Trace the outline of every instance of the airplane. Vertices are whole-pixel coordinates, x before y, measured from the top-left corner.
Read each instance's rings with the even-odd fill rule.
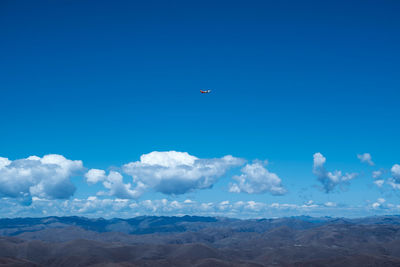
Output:
[[[207,90],[200,90],[200,91],[202,94],[211,93],[211,90],[209,89]]]

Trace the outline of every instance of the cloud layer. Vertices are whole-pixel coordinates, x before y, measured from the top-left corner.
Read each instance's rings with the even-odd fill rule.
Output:
[[[32,205],[28,206],[22,206],[14,199],[0,198],[0,208],[2,211],[2,216],[9,217],[14,217],[45,216],[51,215],[56,216],[66,216],[75,215],[93,217],[101,217],[110,218],[117,217],[128,218],[145,215],[168,216],[193,215],[206,216],[220,216],[242,218],[266,218],[286,216],[308,215],[313,216],[333,216],[362,217],[379,213],[386,214],[398,214],[400,210],[400,205],[393,204],[381,199],[367,203],[363,206],[349,206],[332,202],[320,203],[309,200],[304,204],[264,202],[251,200],[245,201],[229,201],[229,200],[209,202],[200,202],[188,199],[184,200],[166,199],[148,199],[140,201],[128,199],[107,198],[92,196],[84,199],[50,200],[33,197]]]
[[[51,214],[68,215],[78,214],[100,216],[124,216],[128,217],[147,214],[169,215],[190,214],[241,217],[250,217],[305,214],[309,212],[314,215],[326,215],[325,210],[339,210],[344,207],[334,202],[319,203],[310,200],[302,204],[267,203],[252,201],[234,201],[199,202],[187,199],[183,201],[180,195],[198,190],[210,188],[233,167],[240,167],[233,176],[228,188],[231,193],[282,195],[286,193],[280,177],[275,173],[270,172],[264,162],[258,161],[246,164],[246,160],[228,155],[220,158],[202,159],[184,152],[170,151],[163,152],[156,151],[142,155],[138,161],[128,163],[120,167],[113,167],[112,170],[90,169],[84,176],[88,185],[99,184],[104,188],[94,187],[98,192],[82,189],[77,196],[81,197],[90,192],[91,197],[80,199],[72,199],[76,189],[71,181],[71,177],[83,174],[84,169],[82,161],[68,159],[61,155],[52,154],[41,157],[33,156],[16,160],[0,157],[0,203],[0,207],[5,214],[20,216],[30,216],[44,212]],[[356,177],[356,173],[343,173],[339,171],[329,171],[325,169],[326,159],[321,153],[314,153],[313,158],[313,172],[321,183],[325,192],[329,193],[347,183]],[[392,176],[384,180],[380,177],[386,172],[383,168],[373,172],[374,182],[378,187],[391,186],[395,189],[400,189],[400,164],[394,164],[390,170]],[[369,202],[366,208],[375,212],[400,210],[400,206],[388,202],[380,198],[374,202]],[[150,191],[163,193],[167,199],[150,199],[139,201],[139,197]],[[362,162],[372,161],[366,153],[359,157]]]
[[[324,166],[326,159],[321,153],[315,153],[313,157],[313,172],[321,183],[326,193],[330,193],[334,190],[336,186],[344,184],[353,179],[358,175],[355,173],[346,173],[344,174],[340,171],[336,170],[332,172],[327,171]]]
[[[82,161],[75,161],[67,159],[61,155],[51,154],[43,157],[31,156],[27,158],[12,161],[6,158],[0,158],[0,195],[8,197],[16,198],[24,204],[30,204],[32,197],[38,197],[48,199],[64,199],[73,195],[75,191],[75,187],[71,182],[70,178],[75,173],[83,170]]]
[[[242,174],[239,176],[234,176],[233,179],[237,182],[230,185],[229,191],[234,193],[238,193],[242,192],[250,194],[260,194],[268,192],[274,195],[283,195],[286,191],[281,184],[281,180],[277,174],[269,172],[262,164],[261,162],[256,162],[252,164],[246,164],[246,166],[241,169]]]

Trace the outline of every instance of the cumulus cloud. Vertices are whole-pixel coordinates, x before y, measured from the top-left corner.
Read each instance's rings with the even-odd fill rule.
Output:
[[[391,176],[393,177],[388,179],[388,184],[394,189],[399,189],[400,191],[400,165],[398,164],[394,164],[391,169]]]
[[[237,183],[230,184],[229,191],[234,193],[238,193],[242,192],[250,194],[260,194],[268,192],[274,195],[283,195],[286,191],[281,184],[281,180],[277,174],[269,172],[263,165],[261,162],[256,162],[252,164],[246,164],[241,170],[242,174],[239,176],[234,176],[233,178]]]
[[[330,172],[325,169],[324,165],[326,161],[326,158],[320,153],[315,153],[313,157],[314,158],[313,163],[313,172],[321,183],[326,193],[329,193],[334,190],[334,188],[338,185],[340,185],[346,183],[351,180],[355,178],[357,175],[356,173],[348,173],[342,174],[342,172],[337,170],[333,172]]]
[[[378,208],[382,208],[385,206],[383,206],[386,201],[386,200],[382,198],[378,198],[376,202],[375,201],[372,205],[371,204],[372,208],[376,209]]]
[[[398,164],[394,164],[391,169],[391,172],[392,176],[396,183],[400,183],[400,165]]]
[[[368,153],[364,153],[362,154],[358,154],[357,157],[362,163],[366,163],[371,166],[375,165],[374,164],[374,161],[373,163],[372,158],[370,154]]]
[[[381,188],[385,184],[385,180],[383,179],[379,179],[382,177],[383,173],[383,171],[381,170],[377,170],[372,172],[372,176],[375,180],[373,182],[377,187]]]
[[[139,184],[141,183],[143,186],[165,194],[183,194],[198,189],[203,189],[212,187],[219,177],[223,176],[229,168],[242,165],[246,162],[242,159],[236,158],[229,155],[221,158],[207,159],[201,159],[184,152],[171,151],[163,152],[154,151],[148,154],[145,154],[140,157],[140,161],[133,162],[123,165],[122,170],[127,174],[133,177],[133,182]]]
[[[12,161],[6,158],[0,158],[0,195],[19,199],[22,203],[30,205],[33,196],[46,199],[62,199],[70,197],[75,192],[75,188],[70,179],[72,175],[84,169],[81,161],[75,161],[67,159],[61,155],[51,154],[42,157],[32,156],[24,159],[20,159]]]
[[[96,169],[91,169],[85,174],[85,178],[86,178],[88,183],[91,184],[96,184],[96,183],[104,181],[107,178],[106,173],[104,170]]]
[[[123,182],[123,176],[118,172],[114,171],[110,171],[107,176],[105,170],[94,169],[90,169],[85,175],[86,179],[89,184],[94,184],[102,181],[104,187],[109,190],[106,192],[99,192],[98,195],[107,195],[116,197],[122,199],[131,199],[140,197],[143,193],[146,187],[142,182],[138,182],[135,188],[131,188],[132,184]]]
[[[385,181],[381,179],[377,179],[379,180],[376,180],[373,182],[376,186],[381,187],[382,187],[385,182]]]
[[[8,158],[0,157],[0,169],[5,167],[11,164],[11,162]]]

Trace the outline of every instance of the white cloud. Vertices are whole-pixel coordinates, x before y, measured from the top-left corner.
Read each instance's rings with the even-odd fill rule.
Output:
[[[338,205],[334,202],[327,202],[323,204],[325,205],[323,206],[330,207],[335,207]]]
[[[376,186],[381,187],[382,187],[385,182],[384,180],[378,179],[380,180],[375,180],[374,183]]]
[[[391,169],[391,173],[393,178],[396,182],[396,183],[400,183],[400,165],[398,164],[394,164]]]
[[[392,178],[389,178],[388,181],[387,181],[390,186],[392,186],[393,189],[399,189],[400,191],[400,165],[398,164],[394,164],[391,169],[391,172]]]
[[[230,202],[226,200],[227,201],[222,201],[216,206],[219,208],[217,209],[222,211],[227,210],[231,208]]]
[[[314,201],[313,200],[308,200],[310,201],[306,201],[304,204],[308,206],[315,204],[314,203]]]
[[[161,152],[155,151],[147,154],[143,154],[140,158],[140,163],[146,165],[144,164],[151,165],[157,165],[169,168],[173,167],[182,166],[182,165],[187,166],[192,166],[198,158],[189,154],[186,152],[181,152],[173,151]]]
[[[393,182],[393,179],[388,179],[388,182],[387,182],[393,189],[400,190],[400,184]]]
[[[315,204],[313,200],[310,200],[306,202],[300,207],[307,208],[314,208],[320,206],[316,204]]]
[[[378,171],[373,171],[372,173],[372,177],[375,179],[380,178],[382,176],[383,172],[380,170],[376,170]]]
[[[373,163],[372,158],[370,154],[369,153],[365,153],[363,154],[358,154],[357,157],[362,163],[366,163],[371,166],[375,165],[374,164],[374,161]]]
[[[9,165],[10,163],[11,165],[11,162],[8,158],[0,157],[0,169],[5,167]]]
[[[252,211],[254,211],[258,212],[262,210],[265,206],[265,204],[263,203],[252,201],[248,201],[244,207],[244,209]]]
[[[145,154],[140,157],[140,161],[133,162],[123,165],[123,172],[132,176],[134,183],[140,183],[147,187],[159,192],[166,194],[183,194],[198,189],[203,189],[212,187],[219,177],[223,176],[229,168],[242,165],[246,162],[242,159],[236,158],[229,155],[221,158],[209,159],[200,159],[185,152],[170,151],[166,152],[161,152],[155,151],[148,154]]]
[[[377,209],[377,208],[381,208],[385,207],[383,205],[386,201],[386,200],[382,198],[378,198],[376,202],[375,201],[372,205],[371,204],[372,208]]]
[[[299,206],[295,204],[291,204],[283,203],[284,204],[278,203],[272,203],[269,207],[274,209],[283,210],[301,209],[303,208],[303,206]]]
[[[114,196],[121,199],[132,199],[140,197],[143,193],[147,187],[142,183],[138,182],[135,188],[131,188],[132,184],[123,182],[123,176],[118,172],[114,171],[110,171],[107,176],[104,170],[94,169],[90,169],[85,175],[89,184],[94,184],[98,182],[103,182],[103,186],[109,191],[107,192],[98,192],[98,195],[105,195]]]
[[[230,185],[229,191],[234,193],[238,193],[242,192],[250,194],[259,194],[268,192],[275,195],[283,195],[286,191],[281,184],[281,179],[274,173],[269,172],[262,164],[261,162],[256,162],[252,164],[248,164],[240,170],[243,173],[239,176],[234,176],[233,179],[237,182]]]
[[[141,208],[147,211],[151,211],[152,213],[165,214],[173,213],[174,214],[184,214],[191,210],[195,202],[180,202],[175,200],[171,201],[166,199],[162,199],[160,200],[145,200],[138,203],[138,208],[140,209]]]
[[[122,175],[119,172],[111,171],[107,177],[103,184],[105,188],[109,189],[109,195],[124,199],[134,198],[138,198],[143,192],[145,188],[145,186],[140,182],[138,182],[135,188],[131,190],[131,185],[130,183],[124,184]]]
[[[322,184],[326,193],[328,193],[334,190],[334,188],[338,185],[343,184],[355,178],[358,175],[355,173],[348,173],[342,174],[342,172],[337,170],[333,172],[330,172],[325,169],[324,165],[326,161],[326,158],[320,153],[315,153],[313,156],[314,160],[313,161],[313,172],[317,177],[318,179]]]
[[[107,178],[106,173],[104,170],[96,169],[90,169],[85,175],[86,178],[88,183],[91,184],[93,184],[104,181]]]
[[[248,201],[239,201],[233,202],[227,201],[205,202],[186,200],[179,201],[174,199],[149,199],[141,201],[130,199],[106,198],[103,196],[91,196],[83,199],[51,200],[34,197],[31,206],[22,206],[16,199],[8,198],[0,198],[0,207],[3,217],[57,216],[68,216],[75,215],[93,217],[113,218],[117,217],[124,218],[131,218],[137,216],[147,215],[156,216],[180,216],[187,215],[210,216],[217,216],[241,218],[263,218],[294,216],[306,215],[319,217],[320,216],[334,216],[361,217],[369,215],[373,215],[383,210],[388,214],[398,214],[400,205],[394,205],[379,199],[373,203],[377,204],[370,203],[364,206],[350,206],[338,205],[329,202],[319,205],[309,202],[305,205],[289,203],[269,203],[256,201],[252,200]]]
[[[380,204],[376,202],[372,204],[372,207],[375,208],[379,208],[381,204]]]
[[[72,201],[68,200],[64,202],[64,208],[68,209],[71,214],[98,214],[99,216],[103,216],[109,214],[113,214],[114,215],[124,210],[130,209],[129,204],[134,204],[126,201],[122,201],[119,199],[101,199],[93,196],[86,199],[88,200],[75,199]]]
[[[43,157],[31,156],[25,159],[21,159],[12,161],[6,158],[0,158],[0,195],[16,198],[26,204],[30,204],[33,197],[48,199],[61,199],[70,197],[75,192],[75,188],[69,179],[73,174],[83,169],[82,161],[74,161],[67,159],[61,155],[51,154]]]

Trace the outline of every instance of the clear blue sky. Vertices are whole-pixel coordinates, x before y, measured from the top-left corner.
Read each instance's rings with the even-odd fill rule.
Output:
[[[35,155],[59,154],[70,160],[82,160],[84,169],[70,178],[77,190],[66,198],[46,196],[57,205],[75,199],[85,199],[104,189],[103,184],[88,185],[83,175],[88,169],[117,170],[123,175],[124,182],[137,186],[130,176],[122,171],[122,165],[140,160],[140,156],[155,151],[182,151],[202,159],[221,158],[227,154],[244,159],[251,165],[256,160],[269,160],[263,167],[278,175],[286,194],[275,195],[269,189],[262,193],[228,192],[232,176],[240,175],[242,166],[236,165],[217,177],[210,189],[195,188],[184,194],[166,194],[150,188],[138,198],[130,198],[128,203],[142,203],[147,200],[157,201],[166,198],[169,202],[190,199],[197,203],[246,202],[290,204],[300,206],[311,200],[318,205],[319,215],[352,216],[351,208],[357,207],[357,215],[400,212],[399,189],[389,183],[398,181],[391,168],[400,162],[400,107],[400,1],[166,1],[10,1],[0,2],[0,156],[13,161]],[[325,156],[327,172],[339,171],[359,174],[347,183],[337,183],[332,191],[323,188],[322,177],[313,172],[313,155],[318,152]],[[269,206],[248,215],[236,213],[230,216],[274,216],[302,214],[315,214],[307,210],[273,211]],[[376,186],[371,173],[377,170],[382,170],[383,187]],[[115,215],[126,216],[152,212],[138,211],[133,206]],[[41,215],[26,205],[16,200],[15,204],[28,215]],[[356,155],[365,153],[371,154],[374,166],[361,162]],[[4,206],[15,197],[5,189],[0,192]],[[212,88],[212,94],[202,95],[198,90]],[[97,195],[97,199],[116,198],[112,195]],[[12,177],[0,172],[3,183]],[[199,213],[196,207],[182,213]],[[331,201],[337,207],[325,207]],[[49,209],[48,214],[62,214]],[[164,214],[179,214],[173,211]]]

